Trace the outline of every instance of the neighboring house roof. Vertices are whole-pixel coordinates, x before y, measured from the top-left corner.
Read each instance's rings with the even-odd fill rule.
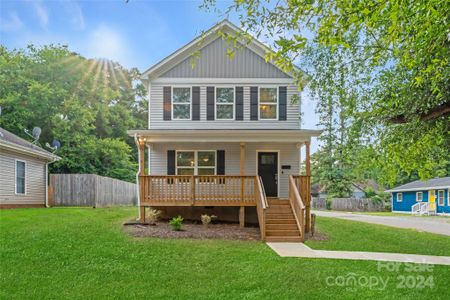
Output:
[[[386,190],[386,192],[398,192],[407,191],[426,190],[437,189],[446,188],[450,188],[450,177],[442,177],[440,178],[436,178],[425,181],[418,180],[396,187],[392,189]]]
[[[232,23],[225,19],[214,26],[184,46],[162,60],[148,69],[142,74],[141,79],[145,80],[157,77],[170,69],[192,55],[196,51],[200,50],[219,38],[222,38],[217,34],[219,31],[234,36],[239,36],[239,34],[245,33],[244,31]],[[265,59],[266,52],[272,52],[274,51],[255,38],[251,37],[250,43],[245,43],[245,46],[260,56]],[[287,73],[280,68],[276,64],[269,60],[268,62],[292,78],[292,74]],[[298,70],[296,66],[294,67]]]
[[[28,141],[27,141],[0,127],[0,147],[13,151],[44,158],[50,161],[55,161],[61,159],[60,157],[50,152],[43,149]]]

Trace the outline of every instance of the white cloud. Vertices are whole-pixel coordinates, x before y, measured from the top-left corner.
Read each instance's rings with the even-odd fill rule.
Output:
[[[6,31],[4,32],[14,31],[18,30],[24,27],[24,25],[20,18],[18,17],[17,12],[13,11],[9,13],[9,18],[0,18],[0,31]]]
[[[83,13],[81,8],[77,3],[70,1],[64,1],[63,4],[66,13],[68,18],[68,20],[72,26],[73,29],[78,30],[84,30],[86,26],[85,27],[85,22]]]
[[[49,21],[49,17],[47,9],[39,2],[34,2],[36,17],[37,15],[40,24],[42,28],[47,28],[48,23]]]

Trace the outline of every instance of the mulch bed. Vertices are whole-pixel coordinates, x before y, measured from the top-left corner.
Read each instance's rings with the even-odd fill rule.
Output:
[[[124,226],[124,231],[135,237],[175,238],[209,239],[243,240],[252,241],[260,240],[259,228],[255,227],[247,227],[241,228],[238,224],[220,223],[209,224],[207,228],[202,225],[204,224],[184,222],[182,227],[182,231],[174,231],[168,222],[157,222],[157,225],[150,225],[128,224],[128,226]]]
[[[329,236],[323,233],[319,232],[316,229],[316,231],[312,237],[309,233],[306,239],[307,240],[320,241],[324,241],[329,240]]]

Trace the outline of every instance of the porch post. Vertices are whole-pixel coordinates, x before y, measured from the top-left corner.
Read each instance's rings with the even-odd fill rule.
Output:
[[[307,195],[307,199],[305,199],[305,212],[306,216],[305,221],[305,232],[310,232],[311,222],[311,210],[310,212],[311,206],[311,192],[310,194],[311,189],[310,176],[311,176],[310,169],[310,141],[306,141],[305,144],[306,148],[305,161],[305,171],[307,178],[307,183],[305,187],[304,188],[306,189],[305,194]]]
[[[243,176],[245,175],[245,143],[240,143],[240,175]],[[239,221],[240,227],[244,227],[245,225],[245,207],[241,205],[239,212]],[[241,177],[241,201],[243,201],[244,195],[244,184],[245,182],[243,177]]]
[[[145,174],[145,139],[139,138],[139,167],[140,173],[139,171],[139,176],[144,176]],[[145,223],[145,206],[142,205],[142,201],[143,201],[145,197],[144,193],[144,189],[142,185],[144,181],[140,179],[139,182],[140,202],[140,221],[141,223]]]

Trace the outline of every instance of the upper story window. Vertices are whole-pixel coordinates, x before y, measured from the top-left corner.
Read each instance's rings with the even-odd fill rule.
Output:
[[[416,201],[418,202],[422,202],[423,200],[423,192],[417,192],[416,195]]]
[[[444,204],[444,190],[438,190],[438,205],[443,206]]]
[[[403,198],[403,194],[401,193],[397,193],[397,202],[402,202]]]
[[[16,161],[15,172],[16,178],[16,182],[15,186],[16,190],[16,194],[25,194],[26,192],[26,165],[25,161],[17,160]]]
[[[259,91],[259,118],[263,120],[276,120],[277,118],[278,95],[277,87],[261,87]]]
[[[172,105],[173,119],[175,120],[179,119],[186,120],[191,120],[191,87],[173,87],[172,94]]]
[[[207,150],[205,151],[177,151],[176,159],[176,163],[177,175],[216,175],[216,151],[211,151]]]
[[[221,119],[230,120],[234,119],[234,109],[235,95],[235,91],[233,87],[216,87],[216,97],[215,101],[216,105],[216,113],[217,119]]]

